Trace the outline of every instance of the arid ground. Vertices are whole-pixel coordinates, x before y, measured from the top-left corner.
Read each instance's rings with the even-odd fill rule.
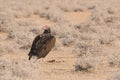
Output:
[[[120,0],[0,0],[0,80],[120,80]],[[39,59],[37,60],[34,56],[29,62],[28,58],[28,54],[32,44],[33,39],[39,34],[43,32],[41,27],[45,25],[50,26],[52,30],[52,34],[56,36],[56,42],[55,46],[52,50],[48,55],[48,56],[43,59]]]

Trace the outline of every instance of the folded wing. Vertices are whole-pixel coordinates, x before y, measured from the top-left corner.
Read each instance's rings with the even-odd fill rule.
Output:
[[[52,36],[41,46],[43,47],[38,47],[37,52],[37,57],[40,58],[44,58],[46,55],[47,57],[47,55],[51,50],[53,48],[55,44],[56,39],[54,38],[56,37]]]

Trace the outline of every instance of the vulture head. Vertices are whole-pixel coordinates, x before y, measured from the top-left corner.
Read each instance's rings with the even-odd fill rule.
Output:
[[[46,34],[51,33],[51,30],[49,26],[43,26],[43,28],[44,32],[42,33]]]

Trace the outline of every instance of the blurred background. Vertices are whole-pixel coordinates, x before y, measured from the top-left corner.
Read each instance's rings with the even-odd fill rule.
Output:
[[[120,13],[119,15],[120,9],[120,0],[0,0],[0,80],[41,80],[39,79],[46,80],[84,80],[120,80]],[[50,26],[52,30],[52,34],[54,34],[56,38],[56,42],[55,46],[49,54],[43,60],[39,59],[38,61],[33,58],[30,62],[28,59],[28,55],[33,39],[39,34],[43,32],[41,28],[45,25]]]

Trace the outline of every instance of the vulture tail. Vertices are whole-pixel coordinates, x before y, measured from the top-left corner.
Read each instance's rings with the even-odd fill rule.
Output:
[[[32,56],[32,54],[29,55],[29,60],[31,60]]]

